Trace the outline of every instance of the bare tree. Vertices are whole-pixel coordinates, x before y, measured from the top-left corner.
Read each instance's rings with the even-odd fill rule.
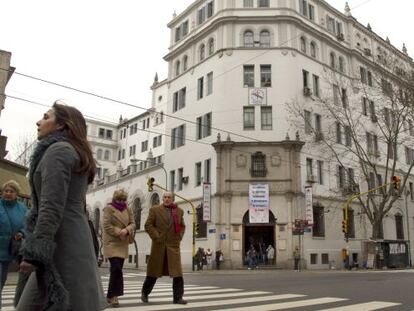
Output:
[[[363,66],[359,68],[359,78],[353,78],[327,67],[324,70],[324,91],[317,96],[314,83],[312,92],[305,86],[304,93],[305,101],[293,100],[288,108],[292,124],[302,132],[308,150],[317,150],[320,154],[338,165],[337,177],[338,181],[338,189],[332,189],[333,195],[340,195],[345,199],[354,194],[386,184],[394,176],[401,176],[401,186],[396,190],[393,184],[387,185],[368,195],[357,198],[372,227],[372,238],[376,239],[383,238],[383,220],[403,191],[411,174],[414,162],[414,149],[412,149],[414,138],[414,73],[409,64],[396,57],[378,57],[372,71]],[[321,126],[321,122],[314,121],[311,116],[316,114],[323,118],[325,126]],[[350,167],[358,171],[359,175],[355,175]],[[406,155],[399,155],[403,150]]]
[[[30,157],[37,142],[35,133],[33,132],[28,132],[21,134],[11,145],[11,152],[13,155],[14,161],[15,161],[20,164],[27,167],[30,163]]]

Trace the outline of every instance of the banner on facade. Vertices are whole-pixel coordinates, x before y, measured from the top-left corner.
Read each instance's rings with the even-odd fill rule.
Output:
[[[203,183],[203,221],[206,222],[210,222],[211,220],[211,184],[209,183]]]
[[[308,225],[313,225],[313,215],[312,188],[311,186],[306,186],[305,189],[305,220],[307,221]]]
[[[269,188],[268,184],[249,184],[249,223],[269,223]]]

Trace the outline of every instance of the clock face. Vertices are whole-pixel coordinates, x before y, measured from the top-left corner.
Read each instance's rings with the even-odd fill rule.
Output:
[[[260,88],[253,88],[249,90],[249,103],[252,105],[260,105],[265,104],[265,90]]]

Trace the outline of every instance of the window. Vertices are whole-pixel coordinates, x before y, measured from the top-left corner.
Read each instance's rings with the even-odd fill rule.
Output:
[[[250,173],[252,177],[265,177],[267,173],[266,164],[266,159],[265,155],[261,152],[255,152],[251,157],[251,168]]]
[[[132,145],[134,146],[130,146],[129,149],[129,156],[132,156],[136,154],[136,145]]]
[[[211,72],[207,74],[207,94],[206,94],[207,96],[213,93],[213,72]]]
[[[155,148],[159,146],[161,146],[162,142],[162,135],[157,136],[153,137],[153,148]]]
[[[345,108],[345,110],[348,106],[348,101],[347,90],[343,88],[341,90],[341,100],[343,108]]]
[[[336,67],[336,57],[334,53],[332,51],[330,54],[330,65],[334,70]]]
[[[106,138],[108,139],[112,139],[113,135],[113,131],[111,130],[106,130]]]
[[[148,150],[148,140],[144,140],[146,141],[141,142],[141,152],[144,152]]]
[[[367,150],[368,154],[372,155],[377,156],[379,155],[378,146],[378,140],[377,136],[368,132],[366,134],[367,146]]]
[[[244,65],[243,68],[243,83],[244,87],[254,87],[254,65]]]
[[[307,8],[308,10],[307,1],[308,0],[299,0],[299,10],[301,14],[307,17],[308,15]]]
[[[303,78],[303,86],[304,88],[308,88],[309,82],[308,83],[309,77],[309,72],[305,70],[302,70]]]
[[[343,57],[340,56],[338,60],[339,62],[339,71],[343,73],[345,72],[345,65]]]
[[[349,147],[353,146],[352,145],[352,136],[351,127],[348,125],[344,126],[345,141],[345,145]]]
[[[171,170],[170,173],[170,188],[169,190],[173,192],[174,192],[176,184],[175,183],[175,170]]]
[[[412,149],[411,149],[407,147],[405,147],[405,154],[406,160],[406,164],[410,165],[411,164],[413,160],[413,156]]]
[[[110,160],[110,151],[109,150],[105,150],[104,153],[104,160]]]
[[[272,130],[272,106],[261,106],[261,129],[264,130]]]
[[[199,25],[203,23],[206,19],[206,8],[204,7],[200,9],[199,9],[197,13],[197,24]]]
[[[326,20],[327,26],[327,30],[332,33],[335,33],[335,19],[329,16],[327,16]]]
[[[98,133],[98,137],[100,138],[104,138],[105,133],[105,129],[103,128],[99,128]]]
[[[367,82],[369,86],[373,86],[372,79],[372,73],[369,71],[367,71]]]
[[[310,53],[311,57],[316,58],[316,43],[312,41],[310,44]]]
[[[344,189],[345,187],[346,180],[345,179],[345,168],[342,166],[338,166],[337,169],[338,174],[337,176],[338,184],[338,188],[340,189]]]
[[[265,30],[264,30],[260,32],[260,47],[270,47],[270,35],[269,31]]]
[[[365,84],[367,83],[367,73],[365,68],[364,67],[360,67],[360,78],[362,83]]]
[[[205,45],[203,44],[202,43],[199,49],[199,61],[201,61],[205,59]]]
[[[313,218],[314,222],[313,226],[312,235],[314,237],[325,237],[325,233],[324,216],[324,207],[319,205],[314,205],[313,208]]]
[[[184,22],[181,25],[175,29],[175,42],[179,41],[182,38],[188,34],[188,20]]]
[[[413,182],[409,182],[409,189],[410,199],[413,200],[414,200],[414,189]]]
[[[313,265],[317,264],[317,262],[318,254],[314,253],[311,253],[310,256],[310,264]]]
[[[368,116],[368,99],[366,97],[362,97],[362,113],[364,116]]]
[[[321,264],[329,264],[329,254],[327,253],[322,253],[321,256]]]
[[[315,19],[315,15],[314,11],[315,13],[314,6],[310,4],[308,6],[308,15],[309,19],[314,21]]]
[[[201,139],[207,137],[211,135],[211,130],[212,114],[210,113],[208,113],[196,119],[196,139]]]
[[[214,6],[213,1],[212,1],[208,3],[207,6],[207,18],[209,18],[213,15],[214,11]]]
[[[342,144],[342,127],[340,123],[338,122],[336,122],[336,143],[341,144]]]
[[[307,134],[311,134],[312,132],[311,114],[311,112],[306,110],[305,110],[304,113],[305,130],[306,135]]]
[[[301,52],[306,53],[306,39],[303,37],[301,37],[300,40],[300,48]]]
[[[102,159],[102,153],[103,153],[102,149],[98,149],[97,152],[97,159],[100,160]]]
[[[255,128],[255,118],[254,107],[243,107],[243,129],[246,130],[254,130]]]
[[[253,0],[244,0],[243,5],[244,3],[244,7],[253,7]]]
[[[337,35],[339,35],[343,34],[343,30],[342,23],[337,21],[336,24],[336,31]]]
[[[260,72],[261,82],[261,87],[271,87],[271,65],[261,65],[260,68],[261,74]]]
[[[186,101],[186,89],[185,87],[181,89],[173,94],[173,112],[175,112],[185,107]],[[147,127],[149,127],[149,123],[148,121]]]
[[[269,7],[269,0],[258,0],[258,7]]]
[[[183,189],[183,180],[182,182],[183,176],[183,168],[179,168],[177,172],[178,172],[177,181],[177,190],[179,191]]]
[[[132,124],[131,124],[129,128],[130,128],[130,133],[128,134],[132,135],[136,134],[138,130],[138,124],[136,123]]]
[[[323,185],[324,182],[323,178],[324,162],[319,160],[317,160],[317,182],[322,185]]]
[[[322,133],[322,126],[321,115],[317,114],[313,115],[315,116],[315,129],[316,135],[321,135]],[[319,138],[318,140],[320,140]]]
[[[125,149],[122,149],[122,153],[121,158],[124,159],[125,157]]]
[[[243,37],[244,41],[244,47],[253,47],[254,45],[254,36],[252,31],[248,30],[247,32],[246,30]]]
[[[209,55],[212,55],[214,52],[215,47],[214,44],[214,39],[212,38],[210,38],[208,42],[208,51]]]
[[[398,214],[396,215],[395,216],[396,234],[396,239],[404,240],[404,233],[403,220],[403,216],[399,214]]]
[[[197,99],[201,99],[203,98],[204,84],[204,77],[202,77],[198,79],[197,92]]]
[[[211,159],[208,159],[204,161],[204,182],[211,182]]]
[[[311,158],[306,158],[306,173],[307,181],[309,181],[313,182],[313,159]]]
[[[201,162],[197,162],[195,165],[195,186],[200,186],[202,181],[201,170]]]
[[[183,65],[183,71],[186,71],[188,68],[188,57],[186,54],[183,58],[183,63],[182,61]]]
[[[184,124],[180,126],[172,129],[171,132],[171,150],[178,148],[184,145],[185,145],[185,124]]]
[[[179,60],[177,62],[176,60],[175,71],[175,76],[178,76],[180,74],[181,64]]]
[[[313,94],[318,97],[319,97],[320,93],[319,95],[319,77],[317,75],[313,75]]]
[[[413,121],[409,119],[408,122],[409,130],[409,134],[410,136],[414,136],[414,128]]]

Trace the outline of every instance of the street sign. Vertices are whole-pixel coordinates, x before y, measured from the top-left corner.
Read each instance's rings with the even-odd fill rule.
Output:
[[[227,234],[223,233],[221,234],[220,235],[220,240],[225,240],[226,239],[226,235]]]
[[[209,235],[210,234],[216,233],[216,229],[214,228],[210,229],[209,229],[208,233],[209,231]]]

